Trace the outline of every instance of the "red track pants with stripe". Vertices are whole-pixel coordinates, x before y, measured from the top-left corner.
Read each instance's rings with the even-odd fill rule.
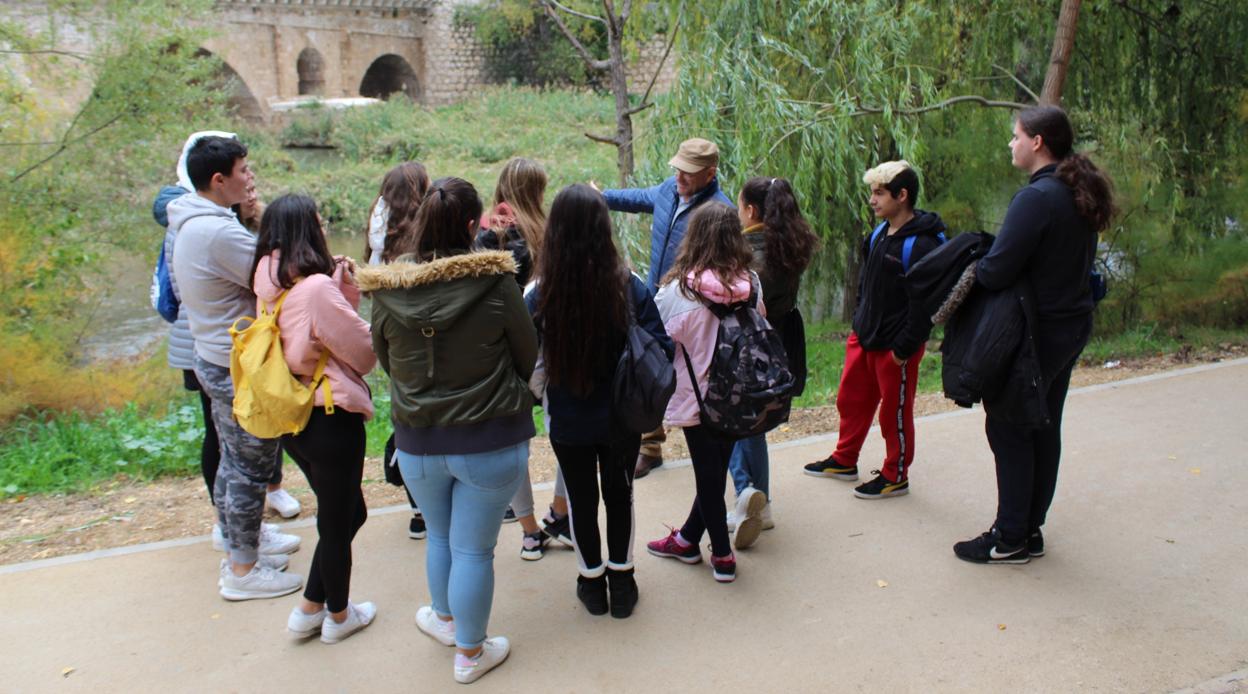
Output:
[[[903,367],[896,365],[889,350],[869,351],[862,348],[852,331],[847,342],[845,362],[836,400],[840,420],[839,439],[833,457],[839,464],[847,466],[857,465],[860,451],[869,432],[878,407],[880,428],[886,445],[886,454],[881,470],[884,477],[894,482],[906,479],[914,454],[915,429],[914,424],[914,399],[917,385],[919,364],[924,354],[924,345],[909,358]]]

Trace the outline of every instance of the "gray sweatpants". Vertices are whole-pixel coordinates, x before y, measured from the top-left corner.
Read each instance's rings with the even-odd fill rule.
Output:
[[[221,458],[214,486],[214,500],[231,562],[239,564],[248,564],[257,561],[259,540],[268,482],[273,478],[275,466],[281,466],[277,455],[279,439],[260,439],[246,432],[236,421],[232,412],[234,390],[228,369],[205,361],[196,354],[194,369],[201,386],[210,399],[213,419],[220,442]]]

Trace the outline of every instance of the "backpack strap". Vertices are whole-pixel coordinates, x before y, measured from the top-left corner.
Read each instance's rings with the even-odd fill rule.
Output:
[[[332,415],[335,411],[331,387],[328,379],[323,375],[330,355],[330,351],[322,346],[322,353],[318,360],[311,382],[313,389],[320,387],[324,398],[324,410],[327,415]]]
[[[910,268],[910,263],[917,236],[912,236],[907,238],[903,244],[902,259],[903,274],[907,274]],[[946,243],[946,238],[943,232],[939,232],[936,236],[940,244]]]
[[[684,359],[687,369],[689,375],[691,388],[695,394],[695,398],[698,404],[700,414],[704,409],[703,398],[698,386],[695,373],[692,366],[690,358],[687,351],[683,345],[679,345]]]
[[[873,231],[870,237],[869,246],[869,251],[873,249],[879,237],[888,226],[888,221],[883,221]]]

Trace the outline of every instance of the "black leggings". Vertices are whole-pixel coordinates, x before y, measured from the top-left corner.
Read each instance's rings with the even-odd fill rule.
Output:
[[[363,415],[340,409],[328,416],[322,407],[315,407],[306,428],[300,434],[282,436],[283,447],[295,461],[308,479],[317,499],[317,525],[319,540],[314,553],[304,594],[305,598],[314,603],[324,603],[330,612],[339,612],[347,608],[352,561],[351,541],[368,516],[361,486],[366,439]]]
[[[570,509],[572,535],[583,575],[594,577],[601,574],[603,563],[598,518],[599,476],[601,480],[601,496],[606,509],[608,560],[613,569],[624,570],[632,568],[632,548],[634,536],[634,521],[632,488],[635,465],[641,442],[640,434],[614,431],[608,443],[580,445],[551,442],[565,481]]]
[[[683,429],[695,474],[696,494],[689,516],[680,532],[681,537],[695,545],[699,543],[704,531],[710,536],[712,555],[720,557],[729,556],[732,552],[727,529],[724,496],[728,467],[735,441],[700,425]]]
[[[220,460],[220,446],[217,432],[211,414],[211,400],[201,387],[194,370],[183,370],[185,389],[199,393],[205,433],[201,446],[201,472],[211,500],[215,506],[214,487]],[[281,460],[268,484],[279,485],[282,480]],[[277,456],[281,456],[280,448]]]
[[[1090,335],[1092,319],[1087,316],[1059,322],[1041,322],[1037,331],[1037,350],[1047,392],[1046,401],[1051,423],[1047,428],[1031,429],[1006,422],[989,414],[986,419],[986,434],[995,458],[998,489],[998,508],[995,524],[1006,543],[1017,544],[1044,525],[1055,491],[1061,454],[1061,426],[1064,404],[1073,368]]]

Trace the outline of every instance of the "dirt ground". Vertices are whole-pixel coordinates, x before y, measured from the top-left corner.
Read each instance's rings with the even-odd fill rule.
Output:
[[[202,479],[197,477],[140,483],[119,480],[101,485],[90,492],[14,498],[0,504],[0,564],[18,563],[102,549],[209,534],[214,517]],[[1223,349],[1201,353],[1190,352],[1121,362],[1107,369],[1107,365],[1080,366],[1073,375],[1072,388],[1124,379],[1176,368],[1244,356],[1248,351],[1242,345],[1226,345]],[[772,444],[836,430],[840,422],[832,403],[826,406],[793,411],[790,422],[768,435]],[[367,459],[364,475],[364,491],[370,509],[405,503],[404,491],[385,482],[380,459]],[[532,442],[530,467],[534,483],[552,480],[556,463],[547,438],[539,437]],[[302,518],[314,517],[316,500],[297,466],[286,465],[284,487],[303,504]],[[957,409],[939,393],[921,394],[916,401],[916,416]],[[669,437],[664,456],[672,460],[687,457],[683,439],[678,433]]]

